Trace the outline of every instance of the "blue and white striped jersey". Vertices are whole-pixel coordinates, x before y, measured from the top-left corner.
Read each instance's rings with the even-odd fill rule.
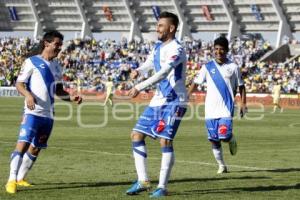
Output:
[[[161,106],[169,102],[173,102],[175,101],[182,105],[186,105],[187,99],[187,94],[185,85],[186,75],[186,53],[184,49],[180,43],[175,39],[166,44],[159,42],[156,43],[151,53],[144,64],[140,68],[136,69],[142,74],[149,71],[150,69],[154,69],[155,71],[154,75],[148,79],[134,87],[140,91],[153,84],[157,84],[156,90],[155,94],[150,103],[149,106],[153,107],[157,106]]]
[[[27,58],[18,77],[17,82],[22,82],[26,84],[27,90],[31,91],[32,94],[36,101],[35,108],[36,109],[32,110],[28,109],[25,101],[24,114],[30,114],[43,117],[53,118],[53,109],[55,89],[55,81],[61,81],[62,77],[62,70],[58,62],[54,61],[50,62],[44,59],[40,56],[32,56],[34,57]]]
[[[237,87],[244,84],[243,80],[241,79],[241,75],[239,67],[234,63],[228,60],[227,62],[220,66],[214,59],[202,67],[193,81],[197,84],[202,84],[205,80],[207,83],[207,92],[205,102],[205,119],[229,118],[233,117],[234,107],[234,97],[236,93]]]

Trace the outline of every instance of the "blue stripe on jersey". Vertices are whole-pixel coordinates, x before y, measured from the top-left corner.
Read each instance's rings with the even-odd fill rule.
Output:
[[[157,72],[161,69],[160,62],[160,51],[161,43],[156,43],[154,49],[154,63],[155,71]]]
[[[54,85],[55,80],[52,73],[49,68],[49,67],[42,59],[37,56],[32,56],[34,57],[30,57],[30,59],[33,65],[38,69],[41,74],[47,88],[51,103],[52,105],[54,102],[55,84]],[[51,90],[51,86],[53,90],[52,92]]]
[[[179,64],[175,69],[175,74],[174,72],[175,78],[175,82],[181,79],[182,77],[183,63]]]
[[[232,117],[233,117],[234,111],[234,102],[232,98],[231,94],[228,87],[223,78],[220,72],[216,66],[214,62],[215,61],[211,61],[206,64],[206,66],[208,71],[219,92],[220,93],[227,108],[230,112]]]
[[[30,76],[26,84],[26,87],[29,92],[31,92],[31,76]]]

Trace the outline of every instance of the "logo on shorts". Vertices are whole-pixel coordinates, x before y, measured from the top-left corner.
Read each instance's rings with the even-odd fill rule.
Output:
[[[157,133],[161,133],[165,128],[165,124],[166,125],[164,120],[160,120],[158,123],[157,128],[156,126],[156,131]]]
[[[226,134],[228,129],[226,125],[220,125],[218,130],[218,134],[219,133],[223,135],[225,135]]]
[[[22,128],[20,131],[19,135],[22,136],[20,137],[26,136],[26,129]]]

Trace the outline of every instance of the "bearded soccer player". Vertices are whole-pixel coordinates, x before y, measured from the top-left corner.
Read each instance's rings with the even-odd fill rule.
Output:
[[[32,56],[26,59],[21,71],[18,77],[16,85],[17,90],[25,97],[25,102],[23,119],[20,128],[19,137],[14,151],[11,155],[10,170],[9,178],[6,187],[6,191],[11,194],[17,193],[17,186],[31,186],[31,184],[24,180],[28,172],[32,167],[36,160],[41,149],[46,148],[48,139],[51,133],[53,125],[54,103],[54,94],[55,94],[65,101],[76,101],[79,105],[83,99],[79,96],[71,96],[64,90],[61,82],[62,74],[62,70],[59,64],[54,60],[61,50],[63,39],[63,35],[57,31],[48,31],[43,37],[43,39],[40,44],[41,46],[41,50],[40,54]]]
[[[149,196],[153,198],[161,197],[167,195],[167,185],[168,181],[174,161],[174,157],[173,141],[182,118],[186,110],[187,95],[185,86],[186,58],[186,54],[182,46],[175,37],[175,35],[179,22],[178,18],[175,14],[167,12],[162,12],[160,16],[156,29],[159,41],[155,45],[151,53],[144,64],[139,68],[131,73],[131,78],[137,78],[137,76],[145,73],[154,68],[155,74],[146,80],[134,86],[129,92],[130,97],[135,97],[143,90],[149,86],[156,84],[156,91],[148,107],[147,106],[132,131],[131,136],[134,160],[138,179],[126,192],[129,195],[134,195],[150,189],[150,183],[147,171],[147,153],[145,140],[146,136],[154,139],[158,138],[160,142],[162,156],[160,173],[158,186]]]
[[[230,153],[234,156],[237,152],[237,143],[232,133],[233,118],[234,112],[234,100],[238,87],[241,99],[240,108],[240,116],[243,117],[247,109],[246,104],[246,92],[243,80],[241,78],[240,68],[226,57],[229,50],[228,40],[224,37],[219,37],[214,42],[214,59],[204,65],[196,76],[193,83],[190,87],[188,92],[189,96],[197,84],[201,84],[207,81],[207,90],[205,102],[205,120],[208,136],[208,140],[211,141],[213,154],[219,166],[217,173],[220,174],[228,172],[227,166],[224,161],[221,141],[225,142],[229,142]]]

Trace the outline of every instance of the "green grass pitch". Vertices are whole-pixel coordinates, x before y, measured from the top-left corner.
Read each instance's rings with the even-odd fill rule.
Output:
[[[113,108],[109,107],[105,108],[95,103],[87,103],[78,108],[75,104],[69,107],[60,103],[56,107],[56,114],[57,120],[48,143],[49,147],[41,152],[40,156],[28,176],[28,180],[36,185],[29,188],[18,188],[17,195],[9,195],[5,193],[4,186],[8,177],[10,153],[13,151],[17,138],[23,104],[23,98],[6,98],[0,97],[0,199],[19,199],[38,200],[43,199],[68,200],[147,199],[149,194],[145,193],[135,196],[126,196],[125,191],[136,178],[131,149],[130,132],[143,108],[139,104],[119,105]],[[299,199],[300,193],[300,114],[299,110],[290,110],[286,109],[281,113],[270,114],[271,108],[262,109],[250,106],[246,119],[236,119],[234,123],[234,130],[239,146],[237,156],[230,156],[227,144],[223,144],[225,160],[229,166],[230,173],[221,175],[216,174],[217,169],[206,134],[204,127],[204,121],[196,118],[196,112],[189,109],[186,115],[192,118],[183,120],[174,143],[176,160],[168,187],[170,194],[166,199],[257,199]],[[149,164],[148,170],[152,183],[152,187],[156,186],[159,174],[161,153],[158,141],[147,138],[146,143],[148,148]],[[199,111],[203,117],[203,109],[201,105]],[[103,123],[103,128],[95,126]],[[71,118],[64,121],[63,118]]]

